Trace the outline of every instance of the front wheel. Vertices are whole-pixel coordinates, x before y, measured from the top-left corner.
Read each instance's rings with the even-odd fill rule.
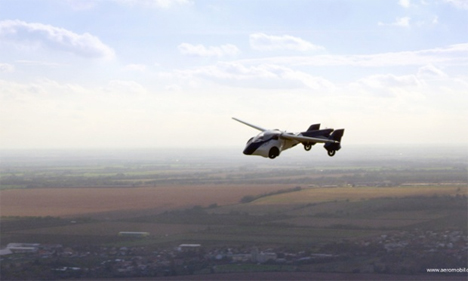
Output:
[[[329,150],[327,151],[329,156],[331,157],[335,155],[336,151],[334,150]]]
[[[312,147],[312,145],[310,144],[304,144],[304,148],[306,151],[310,151]]]
[[[279,154],[279,149],[276,147],[272,147],[270,150],[268,155],[270,159],[272,159],[276,158]]]

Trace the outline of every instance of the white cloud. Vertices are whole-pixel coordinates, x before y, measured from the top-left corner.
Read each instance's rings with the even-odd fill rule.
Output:
[[[429,64],[424,66],[423,66],[418,69],[418,76],[422,77],[426,76],[433,77],[448,77],[448,75],[438,68],[431,64]]]
[[[444,0],[444,2],[448,3],[459,9],[468,10],[468,1],[464,0]]]
[[[185,5],[192,4],[192,0],[111,0],[122,4],[131,5],[139,5],[148,7],[167,8],[177,5]]]
[[[19,83],[0,80],[0,131],[2,131],[2,145],[6,147],[30,148],[47,147],[96,147],[125,146],[127,142],[137,143],[146,139],[151,132],[152,127],[158,119],[153,116],[157,115],[162,120],[161,113],[152,111],[147,115],[145,106],[156,103],[156,99],[145,96],[141,98],[132,91],[138,92],[142,87],[132,81],[111,81],[103,88],[88,88],[73,84],[65,84],[49,79],[41,79],[30,83]],[[156,139],[153,132],[152,141]]]
[[[0,73],[4,73],[13,72],[14,70],[14,66],[10,64],[2,63],[0,63]]]
[[[107,86],[102,89],[106,92],[118,93],[129,94],[146,94],[147,92],[146,88],[144,87],[140,84],[134,81],[122,80],[113,80],[109,82]]]
[[[0,106],[7,107],[7,101],[11,102],[15,101],[19,104],[28,103],[33,105],[43,101],[55,100],[59,101],[59,98],[64,98],[72,96],[80,96],[85,92],[83,88],[76,84],[70,84],[66,83],[62,84],[50,79],[39,79],[30,83],[19,83],[11,81],[0,80],[0,99],[4,102],[0,102]],[[27,113],[25,110],[23,113]]]
[[[237,62],[223,62],[215,65],[208,66],[186,71],[180,71],[175,74],[187,78],[200,78],[212,81],[217,83],[234,87],[242,87],[264,89],[287,89],[302,88],[331,90],[335,87],[331,82],[321,77],[313,76],[307,73],[276,65],[266,64],[251,66],[247,66]]]
[[[358,80],[356,83],[369,88],[379,89],[396,88],[417,87],[422,84],[420,80],[414,75],[408,75],[398,76],[391,74],[386,74],[384,75],[378,74],[376,75],[372,75],[368,77]]]
[[[400,18],[396,18],[395,22],[387,24],[382,22],[378,22],[378,25],[381,26],[391,26],[404,27],[408,27],[410,26],[410,22],[411,18],[409,17],[402,17]]]
[[[468,43],[458,44],[440,48],[427,49],[415,51],[392,52],[386,53],[381,53],[366,55],[327,55],[305,56],[287,56],[247,60],[242,61],[243,63],[258,64],[297,65],[322,66],[348,66],[371,67],[400,66],[409,66],[414,65],[423,66],[429,64],[435,64],[468,65]]]
[[[129,64],[124,67],[124,70],[128,71],[132,71],[143,72],[146,70],[146,65],[140,64]]]
[[[417,108],[424,108],[428,109],[432,107],[440,109],[448,110],[452,113],[458,112],[464,114],[465,109],[464,105],[467,98],[466,94],[468,87],[466,77],[452,77],[433,65],[426,65],[419,68],[415,74],[401,75],[391,73],[372,75],[360,79],[337,91],[349,92],[354,94],[351,96],[360,96],[364,98],[383,97],[395,99],[400,102],[403,101],[407,106],[407,110],[414,110]]]
[[[346,91],[353,93],[353,95],[362,95],[370,97],[376,97],[397,98],[407,100],[418,100],[424,97],[422,90],[426,83],[419,77],[415,75],[406,75],[384,74],[378,74],[374,75],[371,75],[357,80],[349,84]]]
[[[132,6],[139,6],[151,8],[159,8],[166,9],[174,6],[181,5],[189,5],[194,2],[191,0],[66,0],[69,6],[76,10],[86,10],[91,9],[97,6],[101,2],[113,2],[121,5]],[[62,0],[56,0],[59,1],[64,1]]]
[[[398,4],[403,7],[405,8],[409,8],[411,4],[410,1],[411,0],[399,0]]]
[[[238,54],[240,51],[236,46],[231,44],[227,44],[219,46],[212,46],[206,47],[202,44],[194,45],[187,43],[183,43],[178,46],[179,51],[184,55],[198,56],[203,57],[220,57],[228,55],[231,56]]]
[[[233,87],[246,87],[256,89],[293,89],[298,88],[336,90],[337,88],[333,83],[324,78],[311,75],[309,73],[298,70],[297,67],[306,66],[344,66],[371,67],[416,66],[420,68],[416,75],[404,75],[384,74],[376,75],[359,80],[354,84],[367,89],[387,88],[396,89],[419,87],[425,83],[423,77],[432,76],[432,80],[435,76],[444,77],[443,71],[435,67],[454,66],[463,66],[468,65],[468,44],[458,44],[445,47],[412,51],[373,54],[369,55],[327,55],[305,56],[280,56],[267,58],[222,62],[213,65],[178,71],[166,74],[167,79],[177,78],[177,83],[181,83],[186,85],[186,81],[198,81],[202,79]],[[205,85],[202,83],[193,83],[193,85]]]
[[[264,51],[283,50],[306,51],[310,51],[323,50],[324,47],[313,44],[300,38],[287,35],[279,36],[267,35],[263,33],[256,33],[250,35],[250,43],[251,47],[255,50]]]
[[[56,50],[72,53],[79,56],[89,58],[104,58],[108,59],[114,57],[114,51],[102,42],[99,38],[88,33],[78,34],[68,30],[50,25],[39,23],[29,23],[18,20],[5,20],[0,22],[0,38],[24,45],[39,44],[40,46]]]
[[[167,90],[173,92],[181,91],[182,89],[182,87],[181,86],[176,84],[171,84],[173,85],[169,85],[164,88]]]
[[[86,10],[94,8],[96,6],[97,2],[96,0],[66,0],[66,4],[67,2],[73,9],[78,10]]]
[[[29,60],[17,60],[16,63],[24,65],[33,66],[49,67],[53,68],[57,67],[64,66],[64,64],[52,62],[45,61]]]

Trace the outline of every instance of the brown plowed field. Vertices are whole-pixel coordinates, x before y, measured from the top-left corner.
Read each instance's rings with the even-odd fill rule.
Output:
[[[128,214],[148,211],[153,214],[176,208],[192,207],[198,205],[206,207],[211,204],[225,205],[238,203],[241,198],[247,195],[255,195],[274,191],[285,188],[284,185],[279,186],[265,185],[222,185],[218,186],[212,185],[197,186],[193,185],[177,186],[171,186],[128,188],[50,188],[26,189],[16,189],[0,191],[0,216],[69,216],[105,214],[110,216],[118,214]]]

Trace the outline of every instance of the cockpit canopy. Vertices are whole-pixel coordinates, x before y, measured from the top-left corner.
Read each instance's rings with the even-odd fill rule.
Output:
[[[270,140],[273,139],[277,140],[280,137],[278,136],[282,133],[278,130],[271,130],[267,131],[264,131],[260,133],[256,136],[254,138],[250,139],[248,143],[252,143],[265,142]]]

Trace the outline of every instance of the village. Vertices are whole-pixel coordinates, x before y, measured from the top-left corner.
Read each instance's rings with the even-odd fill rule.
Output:
[[[131,277],[148,277],[239,272],[294,271],[371,273],[390,274],[423,274],[434,268],[457,268],[454,274],[466,274],[468,246],[468,235],[461,230],[429,231],[414,229],[410,231],[395,231],[373,237],[362,239],[335,242],[315,247],[314,251],[308,248],[292,250],[282,246],[257,246],[253,245],[219,246],[206,247],[201,244],[181,244],[177,246],[156,248],[145,246],[103,246],[24,243],[11,243],[1,250],[1,280],[46,279]]]
[[[3,177],[0,259],[0,280],[37,280],[118,278],[129,279],[135,277],[159,278],[196,275],[201,276],[241,273],[280,273],[366,274],[370,275],[391,274],[421,278],[442,273],[466,278],[468,265],[468,244],[465,158],[456,161],[442,157],[426,160],[384,160],[374,159],[362,162],[347,162],[346,166],[303,167],[288,169],[286,164],[275,166],[243,166],[238,163],[195,165],[164,166],[166,162],[143,162],[120,167],[114,160],[102,166],[85,165],[72,168],[61,165],[48,167],[12,165],[5,167]],[[55,205],[60,207],[55,213],[49,212]]]

